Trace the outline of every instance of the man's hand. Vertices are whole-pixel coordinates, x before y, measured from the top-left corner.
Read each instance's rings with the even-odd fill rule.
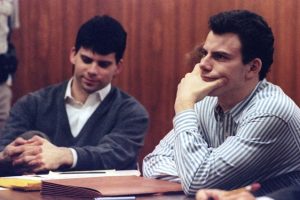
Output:
[[[203,189],[198,191],[196,195],[196,200],[212,200],[210,199],[217,200],[255,200],[255,198],[252,194],[251,192],[254,192],[260,189],[261,187],[262,186],[258,183],[254,183],[245,187],[240,188],[229,191],[227,191],[216,189]]]
[[[211,200],[209,199],[218,200],[255,200],[255,197],[248,191],[244,191],[236,193],[231,193],[231,192],[215,189],[201,189],[203,190],[199,190],[196,195],[196,200]]]
[[[71,166],[73,162],[73,157],[71,151],[67,148],[62,147],[58,147],[54,145],[47,140],[39,136],[35,136],[30,139],[23,145],[24,151],[20,155],[13,159],[13,166],[25,166],[27,169],[27,173],[36,173],[50,170],[54,170],[64,165]]]
[[[0,154],[0,161],[3,162],[8,162],[12,160],[12,158],[13,158],[19,155],[24,151],[24,147],[23,145],[27,143],[27,140],[24,139],[20,137],[16,139],[8,145],[5,148]]]
[[[8,145],[5,148],[1,153],[0,151],[0,167],[2,171],[6,171],[9,173],[18,174],[22,175],[21,174],[27,173],[28,170],[26,166],[22,165],[22,164],[15,166],[13,164],[14,159],[18,158],[20,155],[24,153],[24,152],[28,147],[26,146],[27,142],[27,140],[26,140],[21,137],[20,137],[16,139]],[[31,146],[33,156],[35,154],[37,154],[34,152],[37,152],[37,149],[35,149]],[[34,145],[39,145],[37,144],[31,144]]]
[[[175,112],[177,113],[187,109],[193,108],[195,103],[201,100],[205,97],[211,92],[217,88],[221,87],[226,83],[226,79],[222,78],[214,80],[209,82],[202,80],[201,75],[200,68],[199,64],[197,64],[191,73],[187,73],[183,79],[182,77],[182,79],[178,86],[175,104]]]

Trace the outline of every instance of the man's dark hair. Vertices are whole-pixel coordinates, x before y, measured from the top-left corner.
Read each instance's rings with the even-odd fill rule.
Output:
[[[273,61],[274,46],[274,37],[271,29],[263,18],[255,13],[245,10],[234,10],[230,11],[226,11],[215,15],[210,18],[209,23],[209,27],[215,34],[219,34],[232,33],[237,34],[241,42],[241,46],[242,60],[245,65],[256,58],[260,58],[262,62],[262,68],[259,74],[259,79],[261,80],[265,78]]]
[[[127,33],[119,22],[113,18],[104,14],[103,16],[96,16],[91,19],[83,24],[80,28],[77,35],[75,45],[75,51],[77,52],[81,47],[85,48],[90,49],[94,52],[99,54],[106,55],[112,53],[116,53],[116,62],[118,63],[123,56],[126,46],[126,41]]]

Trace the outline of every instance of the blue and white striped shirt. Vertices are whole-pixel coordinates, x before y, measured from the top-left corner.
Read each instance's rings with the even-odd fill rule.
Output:
[[[154,151],[144,158],[143,167],[144,176],[148,177],[180,182],[186,195],[194,195],[197,190],[203,188],[217,188],[229,190],[247,185],[258,181],[263,185],[257,195],[261,195],[291,185],[300,184],[300,108],[278,87],[264,80],[259,82],[254,91],[244,100],[225,113],[218,105],[217,97],[206,97],[195,105],[194,109],[187,110],[177,114],[173,121],[174,127],[156,147]]]

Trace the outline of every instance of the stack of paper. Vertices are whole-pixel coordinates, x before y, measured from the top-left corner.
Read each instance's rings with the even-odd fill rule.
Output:
[[[42,180],[67,179],[80,178],[94,177],[113,176],[140,176],[140,171],[138,170],[117,170],[111,169],[113,170],[101,170],[81,171],[77,171],[55,172],[51,172],[50,170],[49,174],[30,175],[18,176],[6,177],[0,178],[0,187],[12,189],[24,190],[25,191],[36,190],[40,190],[41,186]]]
[[[28,178],[22,177],[2,177],[4,178],[0,178],[0,187],[19,190],[30,191],[40,190],[41,188],[41,181],[40,179],[36,179],[32,177],[26,177]]]
[[[180,184],[161,180],[151,179],[135,176],[121,176],[119,177],[114,176],[110,177],[95,177],[89,178],[67,179],[46,180],[42,181],[42,189],[41,191],[42,195],[50,195],[70,197],[83,198],[94,198],[104,196],[124,196],[144,194],[150,194],[172,192],[182,192],[182,188]]]
[[[117,170],[111,169],[113,170],[101,170],[81,171],[72,171],[58,172],[54,172],[50,171],[49,174],[39,176],[43,178],[43,180],[50,179],[50,180],[55,179],[62,179],[81,178],[95,177],[114,176],[140,176],[141,174],[139,170]]]

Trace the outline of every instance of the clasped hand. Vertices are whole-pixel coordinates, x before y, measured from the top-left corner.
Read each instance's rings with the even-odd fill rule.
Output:
[[[52,144],[47,140],[39,136],[35,136],[30,139],[26,140],[20,137],[16,139],[5,148],[1,154],[1,160],[5,160],[11,163],[13,167],[18,174],[34,174],[40,172],[57,169],[61,165],[60,161],[63,156],[63,149],[59,148]]]

